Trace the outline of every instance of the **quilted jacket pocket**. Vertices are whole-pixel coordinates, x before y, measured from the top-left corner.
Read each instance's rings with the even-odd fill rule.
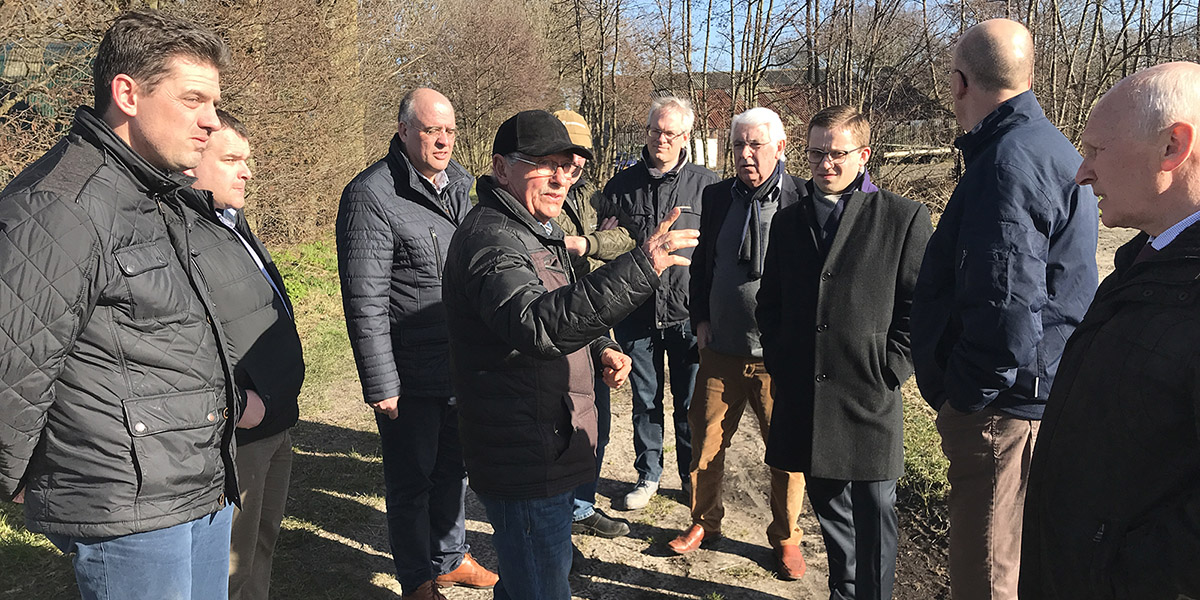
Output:
[[[220,454],[221,435],[226,417],[224,407],[213,390],[190,391],[124,400],[122,404],[127,428],[131,436],[138,479],[138,500],[153,500],[166,498],[209,488],[218,475],[221,463]]]
[[[183,312],[187,309],[187,299],[183,295],[183,291],[190,291],[190,285],[181,269],[174,265],[167,250],[154,241],[125,247],[115,250],[113,255],[124,279],[128,293],[129,313],[134,320],[158,319]]]

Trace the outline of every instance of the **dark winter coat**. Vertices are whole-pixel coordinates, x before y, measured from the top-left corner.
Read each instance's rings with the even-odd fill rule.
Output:
[[[398,136],[393,136],[388,155],[365,170],[347,185],[342,195],[336,225],[338,264],[347,327],[366,402],[372,403],[398,396],[409,398],[450,397],[453,393],[449,376],[449,352],[442,295],[442,273],[450,239],[471,207],[469,193],[473,179],[461,165],[451,159],[446,171],[450,183],[439,193],[410,165]]]
[[[880,481],[899,478],[903,471],[903,438],[901,385],[911,374],[909,320],[912,292],[932,227],[928,210],[923,205],[876,187],[864,176],[861,184],[847,200],[827,256],[823,256],[813,226],[813,182],[803,184],[801,201],[775,214],[756,310],[766,366],[774,384],[774,405],[765,461],[776,468],[828,479]]]
[[[482,177],[478,184],[479,205],[472,209],[450,243],[445,274],[445,298],[464,459],[472,488],[481,493],[512,499],[545,498],[561,493],[595,478],[596,419],[593,391],[593,363],[604,349],[618,347],[603,335],[653,293],[660,283],[647,256],[639,247],[575,282],[559,227],[554,226],[550,235],[518,200],[497,186],[493,177]]]
[[[183,219],[168,219],[169,225],[180,225],[186,221],[190,242],[190,252],[203,282],[211,296],[227,340],[236,383],[243,390],[254,390],[263,400],[266,411],[261,423],[252,429],[236,429],[238,445],[244,445],[283,432],[298,422],[298,398],[305,374],[302,348],[292,315],[293,310],[281,276],[266,249],[249,228],[243,215],[239,210],[235,224],[240,235],[247,240],[261,261],[279,293],[274,290],[237,236],[215,216],[210,193],[184,189],[180,196],[193,211],[182,213]]]
[[[913,360],[921,393],[936,410],[945,402],[963,413],[975,413],[988,405],[1017,418],[1040,420],[1065,342],[1081,319],[1096,289],[1097,202],[1089,186],[1082,188],[1073,181],[1082,159],[1074,147],[1045,116],[1032,92],[1025,92],[1002,104],[954,144],[963,152],[966,167],[929,243],[918,280],[911,315]]]
[[[70,134],[12,181],[0,195],[0,393],[0,492],[6,499],[25,487],[25,523],[34,531],[81,537],[119,536],[173,526],[211,514],[238,496],[232,449],[238,405],[220,326],[190,255],[186,228],[169,233],[164,216],[184,211],[177,194],[191,179],[165,172],[145,161],[87,108],[78,109]]]
[[[605,186],[604,193],[610,204],[622,211],[631,219],[632,235],[636,243],[640,244],[650,235],[674,207],[684,207],[682,213],[672,229],[699,229],[701,222],[701,196],[704,188],[718,181],[719,177],[712,171],[687,161],[686,149],[681,155],[682,165],[659,177],[652,175],[648,166],[647,153],[643,147],[643,159],[634,165],[616,174]],[[662,286],[652,300],[630,316],[630,321],[642,326],[662,329],[685,322],[689,317],[689,269],[675,268],[663,272]],[[691,258],[694,248],[675,252],[680,256]]]
[[[1020,594],[1022,600],[1169,600],[1200,597],[1200,399],[1200,225],[1193,225],[1153,257],[1133,265],[1134,259],[1149,238],[1143,233],[1116,251],[1116,271],[1104,281],[1086,315],[1067,344],[1041,427],[1030,468],[1022,543]]]

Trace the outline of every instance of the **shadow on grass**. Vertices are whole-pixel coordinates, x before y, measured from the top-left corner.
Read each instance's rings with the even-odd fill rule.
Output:
[[[70,559],[57,551],[44,536],[25,530],[22,506],[0,501],[0,598],[9,598],[25,600],[46,600],[79,597]]]
[[[379,435],[373,432],[303,420],[291,431],[295,451],[286,516],[277,549],[273,575],[272,596],[280,598],[395,598],[399,590],[394,578],[395,568],[391,558],[384,501],[383,471]],[[467,540],[476,556],[490,554],[489,534],[468,530]],[[479,503],[468,501],[467,520],[487,522]],[[489,551],[478,552],[485,545]]]

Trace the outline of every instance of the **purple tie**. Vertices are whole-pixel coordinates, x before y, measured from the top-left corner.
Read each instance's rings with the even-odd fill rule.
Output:
[[[1152,243],[1147,242],[1135,258],[1133,264],[1139,263],[1149,258],[1158,253],[1158,250],[1153,247]]]

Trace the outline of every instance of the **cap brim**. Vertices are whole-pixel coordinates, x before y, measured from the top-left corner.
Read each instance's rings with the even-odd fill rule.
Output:
[[[594,156],[591,150],[583,146],[570,143],[548,143],[538,147],[521,149],[519,151],[530,156],[547,156],[564,152],[570,152],[584,157],[589,160],[594,160]]]

